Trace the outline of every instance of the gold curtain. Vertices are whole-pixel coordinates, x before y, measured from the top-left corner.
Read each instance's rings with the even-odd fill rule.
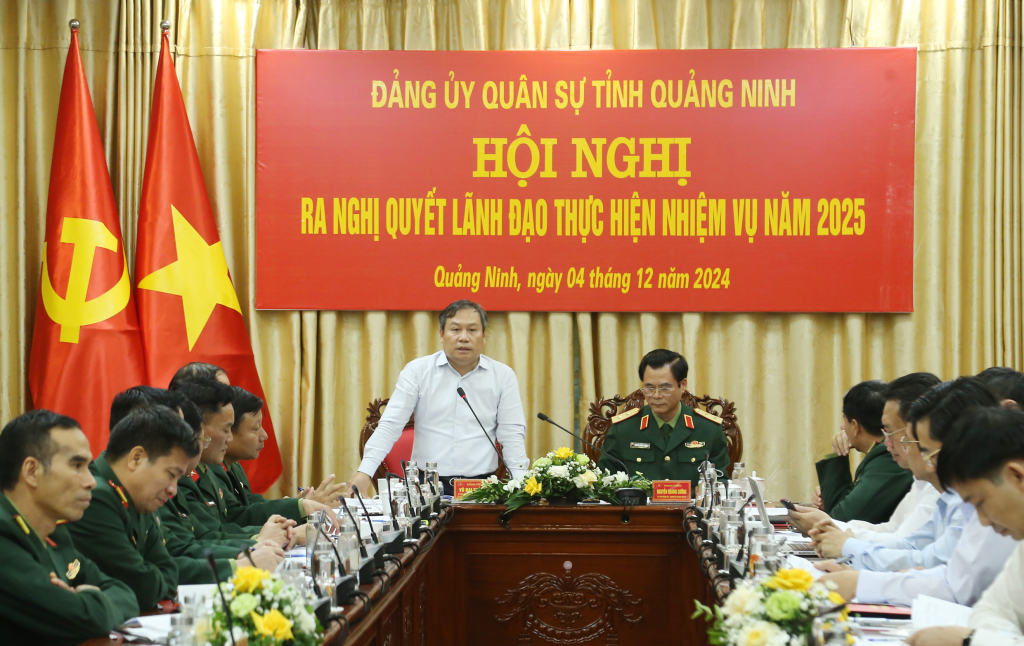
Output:
[[[434,312],[257,312],[254,307],[255,213],[254,59],[257,48],[364,49],[573,49],[918,46],[918,83],[915,254],[916,313],[910,315],[493,313],[486,353],[513,366],[519,376],[528,420],[528,452],[535,456],[565,442],[532,417],[540,409],[557,419],[585,421],[590,400],[635,389],[639,356],[656,346],[679,349],[691,360],[691,390],[736,400],[749,466],[767,478],[771,495],[805,498],[815,482],[811,463],[824,452],[838,423],[840,397],[848,386],[865,378],[890,378],[912,370],[931,370],[947,378],[995,364],[1024,366],[1021,196],[1022,24],[1016,0],[525,0],[84,0],[0,1],[0,250],[0,416],[4,421],[31,406],[25,378],[38,280],[57,101],[69,39],[67,20],[81,20],[80,40],[130,259],[134,253],[135,227],[161,18],[169,19],[177,70],[208,188],[281,443],[286,470],[275,489],[285,494],[330,472],[346,477],[358,462],[358,437],[368,400],[388,395],[406,361],[439,348]],[[851,264],[871,259],[837,258]]]

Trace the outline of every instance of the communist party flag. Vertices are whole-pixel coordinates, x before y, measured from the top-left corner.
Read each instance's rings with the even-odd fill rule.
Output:
[[[170,52],[168,38],[164,32],[155,85],[140,206],[135,270],[139,316],[150,384],[165,388],[181,365],[196,361],[211,363],[224,368],[231,382],[265,399],[239,302],[231,281]],[[264,410],[263,426],[270,437],[257,460],[242,462],[254,491],[264,491],[282,472],[281,458],[269,412]]]
[[[94,455],[107,447],[110,406],[115,393],[145,382],[144,357],[119,220],[100,135],[80,55],[77,28],[73,28],[59,102],[47,204],[46,230],[29,368],[29,383],[34,406],[53,410],[77,420],[88,437]]]

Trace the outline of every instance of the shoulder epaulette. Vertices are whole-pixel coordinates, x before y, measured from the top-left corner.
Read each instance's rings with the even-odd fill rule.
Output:
[[[111,480],[108,480],[108,484],[114,489],[120,498],[125,509],[129,509],[129,504],[122,487],[116,484]]]
[[[632,417],[640,413],[641,408],[633,408],[635,409],[628,410],[613,417],[611,419],[612,424],[616,424],[622,421]]]
[[[695,408],[694,412],[699,415],[710,421],[715,423],[719,425],[723,425],[723,419],[717,416],[707,412],[699,408]]]

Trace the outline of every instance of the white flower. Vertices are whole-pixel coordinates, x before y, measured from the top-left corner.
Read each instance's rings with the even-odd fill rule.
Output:
[[[786,646],[789,641],[789,636],[776,625],[770,622],[759,620],[751,623],[745,626],[739,631],[739,635],[737,641],[737,646]]]
[[[761,592],[755,587],[747,583],[741,583],[730,593],[722,607],[723,611],[726,616],[738,615],[750,615],[764,611],[763,598]]]
[[[623,472],[620,471],[613,475],[615,479],[618,483],[622,484],[627,483],[628,479],[627,475]]]
[[[569,470],[567,466],[563,465],[553,466],[548,469],[548,473],[553,477],[569,479]]]
[[[492,475],[488,477],[487,482],[494,483],[498,483],[499,481],[498,477],[496,475],[492,474]]]
[[[610,476],[604,476],[601,480],[603,485],[607,486],[611,486],[615,485],[617,481],[614,476],[608,475]]]
[[[517,479],[512,479],[503,486],[503,489],[507,492],[512,493],[522,487],[521,481]]]
[[[573,482],[578,488],[583,489],[589,488],[593,483],[597,481],[597,476],[591,471],[588,470],[573,478]]]
[[[248,633],[242,628],[238,626],[233,626],[232,633],[233,637],[236,642],[240,641],[248,637]]]
[[[301,631],[305,633],[311,633],[315,631],[316,627],[314,616],[304,609],[301,608],[296,618],[296,623]]]

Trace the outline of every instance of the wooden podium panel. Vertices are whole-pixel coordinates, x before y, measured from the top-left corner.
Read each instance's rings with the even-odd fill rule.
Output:
[[[684,507],[653,506],[632,508],[629,524],[623,523],[621,506],[528,506],[515,511],[507,528],[497,522],[503,508],[490,505],[457,505],[453,520],[445,527],[445,540],[435,547],[444,575],[431,586],[437,602],[447,609],[450,620],[431,627],[441,644],[457,646],[524,646],[528,644],[706,644],[703,626],[690,619],[696,599],[706,599],[706,584],[698,562],[685,540]]]

